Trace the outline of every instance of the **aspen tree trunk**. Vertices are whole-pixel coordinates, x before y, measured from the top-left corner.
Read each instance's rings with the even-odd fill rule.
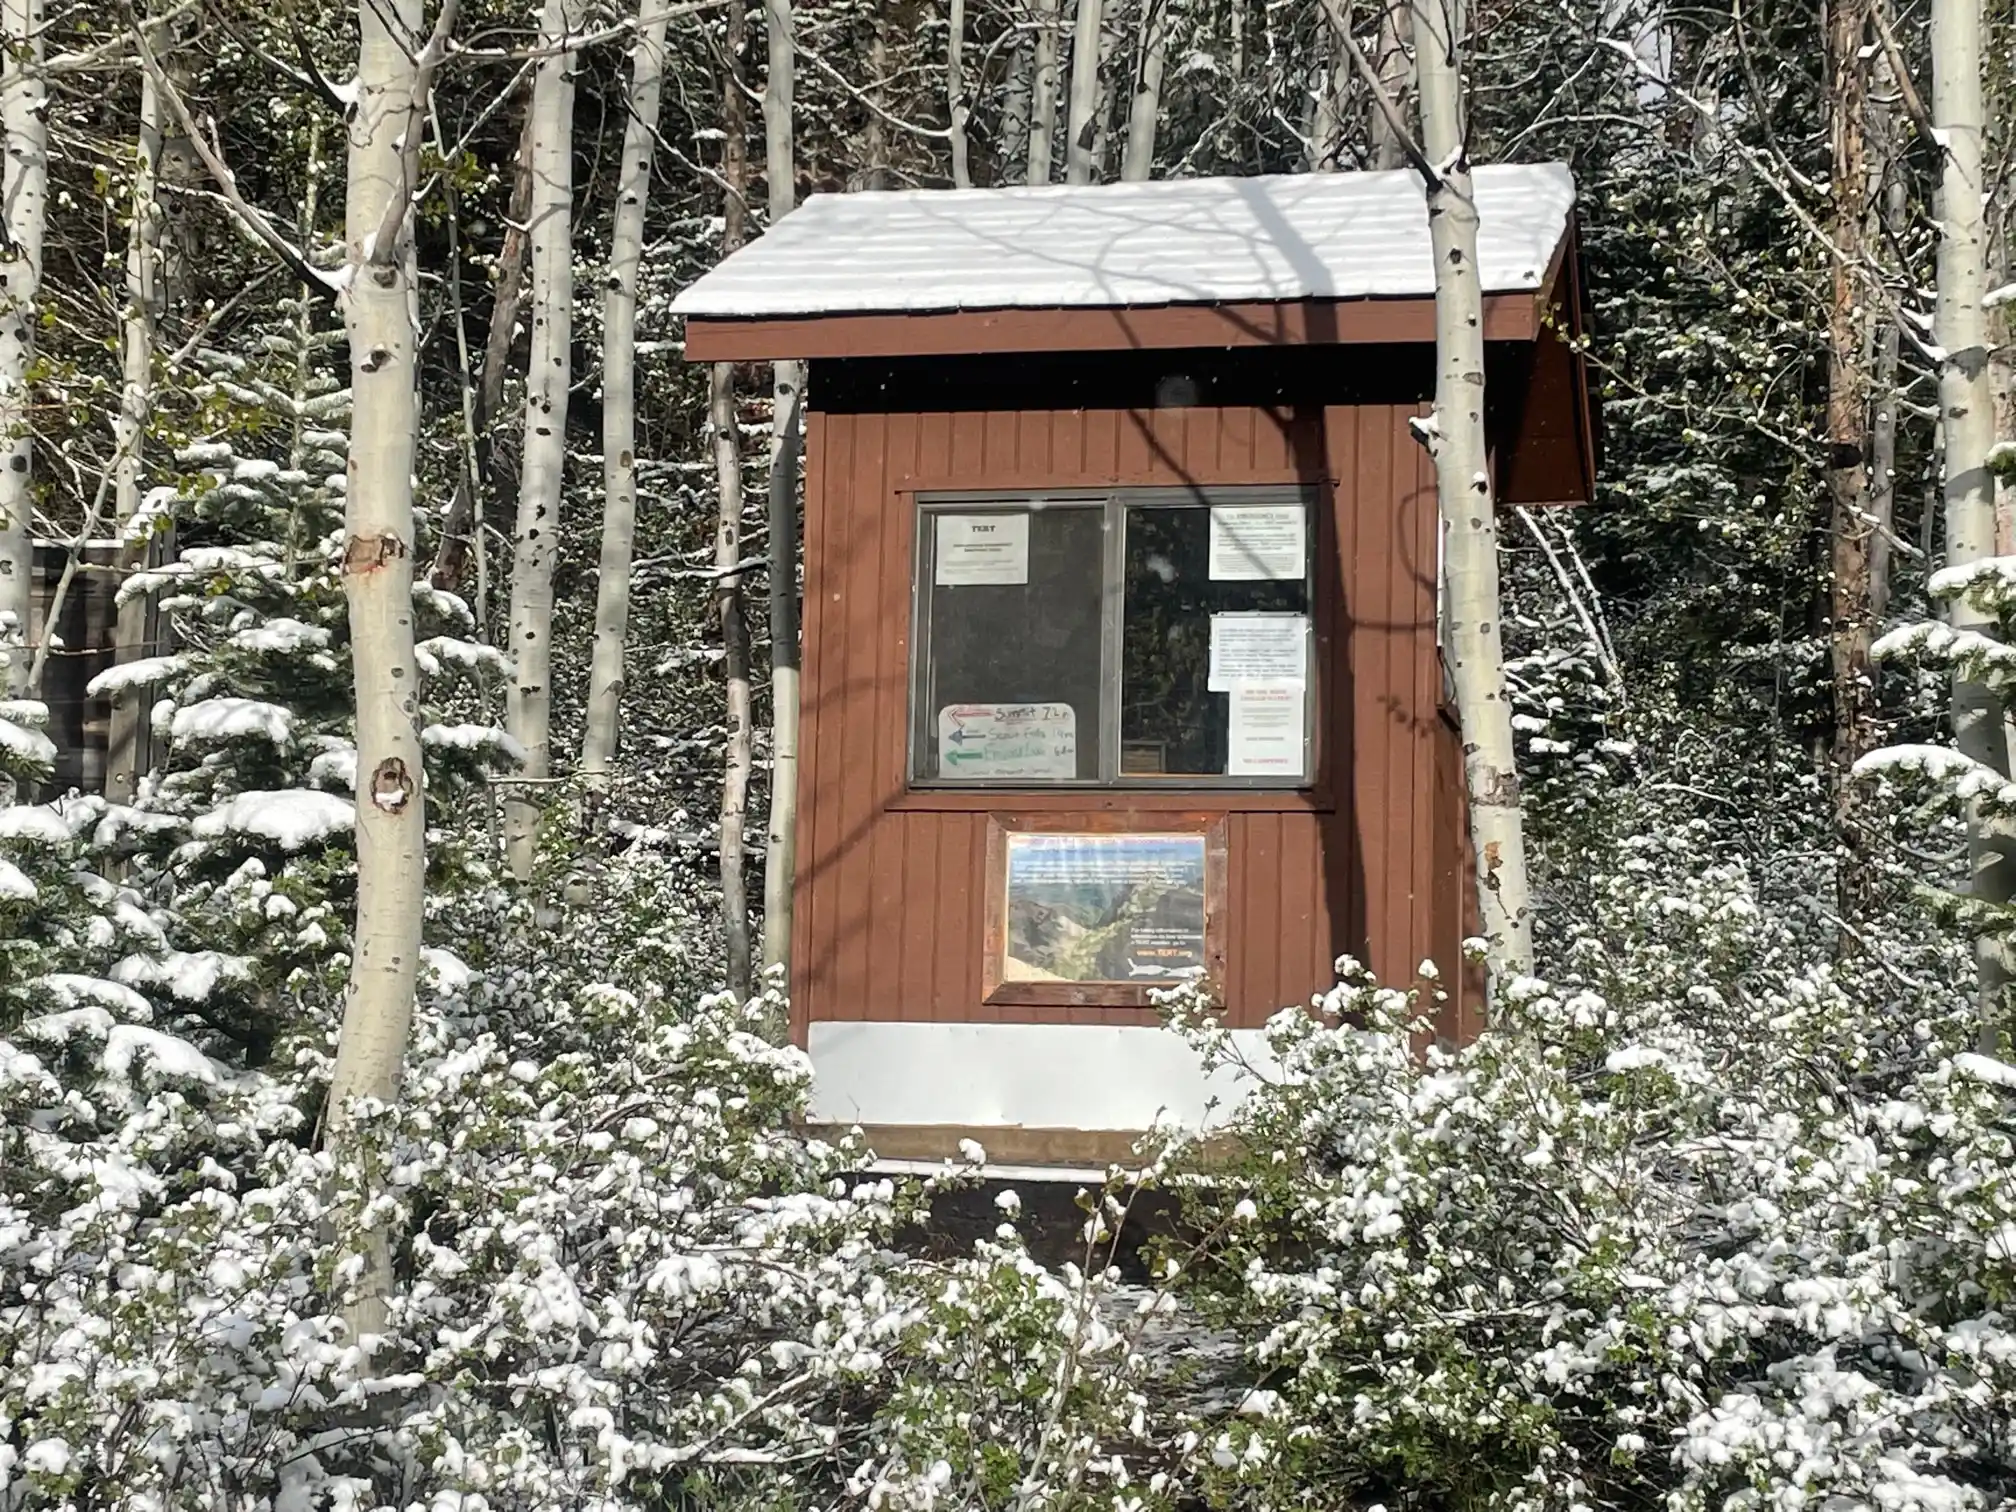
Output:
[[[709,415],[717,478],[718,516],[715,546],[716,604],[724,645],[726,737],[720,823],[720,873],[723,895],[723,923],[728,987],[743,999],[750,995],[752,958],[745,872],[746,810],[752,766],[750,652],[741,568],[742,484],[734,364],[717,362],[711,370]],[[723,98],[724,257],[743,244],[746,223],[746,117],[741,72],[746,36],[746,15],[738,5],[729,9],[725,31],[726,68]]]
[[[1409,0],[1384,0],[1380,22],[1375,67],[1389,97],[1399,106],[1404,119],[1409,91],[1407,85],[1411,73],[1409,46],[1413,32]],[[1373,149],[1373,169],[1392,170],[1406,166],[1406,155],[1401,138],[1374,101],[1369,107],[1369,131]]]
[[[1098,124],[1097,119],[1103,0],[1077,0],[1072,50],[1066,149],[1066,183],[1091,184],[1095,178],[1094,142]]]
[[[5,241],[0,244],[0,601],[0,622],[10,616],[24,641],[28,633],[33,580],[32,463],[28,377],[35,344],[46,219],[48,137],[43,0],[0,0],[0,37],[6,49],[0,68],[0,130],[4,130],[4,167],[0,167],[0,214],[4,214]],[[11,657],[6,678],[9,697],[22,697],[28,691],[28,656]]]
[[[1416,65],[1424,154],[1440,175],[1426,187],[1436,283],[1437,375],[1433,415],[1424,430],[1437,472],[1447,582],[1445,640],[1460,715],[1480,909],[1495,994],[1533,967],[1531,904],[1509,702],[1505,685],[1501,633],[1498,543],[1484,427],[1484,352],[1476,206],[1463,146],[1458,39],[1453,0],[1413,0]]]
[[[594,633],[582,755],[582,776],[590,794],[607,793],[611,763],[618,744],[637,502],[635,443],[635,333],[637,293],[661,91],[669,14],[659,0],[641,0],[640,30],[632,52],[632,68],[604,307],[603,432],[605,498]]]
[[[1026,163],[1029,149],[1032,61],[1030,44],[1019,37],[1011,48],[1004,94],[997,165],[997,181],[1005,183],[1015,167]]]
[[[1860,844],[1853,763],[1871,746],[1872,719],[1869,490],[1867,469],[1869,378],[1863,363],[1866,329],[1859,285],[1868,172],[1864,135],[1867,98],[1861,51],[1867,26],[1866,0],[1830,0],[1828,45],[1832,205],[1830,233],[1837,249],[1829,310],[1827,479],[1830,504],[1830,634],[1834,700],[1833,758],[1837,855],[1837,903],[1843,918],[1858,918],[1866,902],[1870,878]]]
[[[1871,314],[1874,330],[1874,358],[1871,388],[1869,492],[1870,538],[1868,617],[1872,630],[1880,627],[1887,614],[1892,582],[1898,404],[1897,381],[1901,335],[1894,317]],[[1872,209],[1869,245],[1878,245],[1905,232],[1909,218],[1908,188],[1899,159],[1898,124],[1888,99],[1896,88],[1886,59],[1880,52],[1875,59],[1877,74],[1870,109]],[[1877,702],[1879,669],[1872,661],[1870,668],[1872,708]]]
[[[452,499],[428,576],[434,587],[456,591],[471,554],[481,554],[484,517],[482,490],[501,493],[503,482],[491,438],[494,417],[500,409],[524,291],[524,268],[533,179],[531,170],[533,116],[528,99],[516,154],[513,185],[496,263],[492,310],[471,422],[478,456],[477,476]],[[480,627],[488,611],[479,592],[475,608]]]
[[[1994,439],[1986,325],[1982,306],[1985,278],[1981,0],[1930,0],[1934,124],[1943,136],[1933,341],[1942,349],[1939,390],[1944,454],[1943,485],[1947,566],[1962,566],[1994,554],[1994,493],[1986,461]],[[1956,677],[1950,702],[1956,742],[1962,752],[1998,772],[2009,772],[2009,755],[2001,703],[1988,686]],[[1983,904],[2005,904],[2016,891],[2016,840],[1976,813],[1969,826],[1970,896]],[[1984,1044],[1993,1049],[2005,1034],[2005,993],[2010,967],[1998,942],[1986,933],[1975,943]],[[1994,634],[1992,618],[1960,599],[1947,610],[1954,628]]]
[[[860,186],[870,190],[882,190],[890,187],[888,133],[886,122],[879,111],[870,111],[864,127],[863,140],[863,157],[867,169]],[[868,68],[871,81],[870,96],[877,106],[886,109],[888,68],[887,15],[885,8],[878,6],[873,9],[870,29]]]
[[[348,605],[356,705],[357,783],[357,920],[339,1044],[328,1095],[328,1139],[340,1158],[349,1153],[356,1099],[387,1103],[397,1096],[410,1024],[422,933],[425,831],[412,601],[413,471],[419,422],[416,340],[417,303],[410,204],[425,106],[420,0],[360,0],[356,108],[351,124],[345,219],[350,282],[344,304],[350,349],[353,401],[342,574]],[[345,1312],[353,1342],[384,1331],[390,1275],[389,1241],[381,1227],[343,1240],[365,1262],[355,1303]]]
[[[1872,630],[1881,625],[1887,614],[1892,588],[1896,490],[1897,380],[1901,338],[1895,319],[1882,318],[1878,329],[1873,391],[1869,508],[1871,521],[1868,614]],[[1894,175],[1884,194],[1896,200],[1893,225],[1903,227],[1908,212],[1903,202],[1906,191],[1903,181]],[[1879,669],[1872,663],[1870,670],[1872,706],[1877,695],[1875,680]]]
[[[1319,44],[1328,44],[1324,50],[1326,59],[1313,101],[1308,144],[1308,167],[1313,172],[1334,172],[1340,167],[1344,141],[1344,112],[1350,63],[1342,41],[1342,33],[1351,23],[1345,0],[1321,0],[1322,18],[1317,21]],[[1373,116],[1378,119],[1377,104],[1373,106]]]
[[[1105,173],[1109,154],[1110,127],[1114,124],[1114,108],[1115,92],[1112,80],[1111,58],[1117,38],[1111,29],[1102,28],[1098,58],[1098,81],[1092,118],[1093,124],[1090,150],[1091,182],[1098,182]]]
[[[1051,177],[1058,96],[1059,0],[1034,0],[1036,31],[1032,87],[1031,123],[1029,132],[1027,182],[1032,185],[1048,183]]]
[[[121,330],[122,396],[114,432],[114,507],[122,543],[117,562],[123,570],[138,569],[155,558],[150,543],[123,540],[140,509],[144,474],[144,439],[151,409],[155,331],[160,312],[160,212],[157,184],[163,142],[161,102],[154,74],[143,67],[125,277],[126,304]],[[105,780],[106,797],[115,803],[132,803],[150,761],[149,718],[153,701],[150,688],[124,687],[111,697]],[[152,653],[156,621],[154,596],[138,593],[116,607],[115,661],[124,665]],[[164,55],[170,28],[152,21],[146,26],[155,55]]]
[[[964,0],[950,0],[947,51],[947,91],[950,153],[954,187],[962,189],[971,188],[967,123],[970,112],[966,97],[963,63],[965,20]],[[766,97],[766,118],[770,112]]]
[[[765,967],[788,966],[792,932],[798,795],[800,628],[798,593],[798,482],[801,442],[803,368],[794,361],[773,363],[773,399],[768,498],[768,573],[773,723],[771,790],[766,845],[762,962]],[[764,110],[769,218],[774,228],[795,206],[794,76],[795,51],[790,0],[765,0],[768,58]],[[953,7],[954,57],[963,16],[956,0]],[[962,109],[957,86],[952,89],[955,112]]]
[[[505,805],[506,857],[514,879],[528,882],[533,874],[544,803],[544,782],[550,771],[550,655],[553,590],[565,456],[565,434],[570,387],[572,272],[572,128],[575,58],[570,44],[581,25],[578,0],[544,0],[532,101],[532,202],[528,227],[531,319],[521,473],[511,577],[508,650],[516,670],[506,698],[506,729],[526,752],[519,782],[510,785]]]
[[[1124,181],[1143,181],[1152,176],[1162,81],[1165,68],[1170,6],[1175,0],[1144,0],[1141,34],[1139,68],[1131,96],[1121,176]]]

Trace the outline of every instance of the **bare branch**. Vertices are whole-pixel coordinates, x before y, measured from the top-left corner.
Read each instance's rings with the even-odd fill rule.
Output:
[[[858,88],[819,54],[801,46],[799,56],[809,61],[826,74],[860,104],[882,120],[921,139],[947,140],[951,134],[949,129],[926,127],[897,116],[883,107],[867,93]]]
[[[214,142],[206,138],[187,105],[153,51],[129,5],[121,5],[141,61],[157,89],[243,229],[274,253],[311,291],[333,296],[339,292],[339,282],[311,266],[302,251],[280,233],[268,217],[244,200],[234,176]]]
[[[1929,110],[1916,89],[1882,4],[1870,6],[1870,14],[1903,106],[1921,135],[1929,142],[1937,144],[1939,140]]]
[[[315,93],[341,117],[347,117],[349,105],[321,71],[314,58],[312,49],[305,31],[297,17],[290,17],[290,34],[299,60],[301,72],[299,81]]]
[[[1409,161],[1432,193],[1442,182],[1441,173],[1428,159],[1412,133],[1408,130],[1404,117],[1352,34],[1340,0],[1322,0],[1323,13],[1360,78],[1365,83],[1381,113]]]
[[[460,8],[460,0],[442,0],[436,23],[423,48],[415,55],[412,88],[406,107],[407,118],[398,138],[402,153],[402,190],[389,199],[367,259],[373,266],[391,266],[397,259],[396,249],[402,225],[412,209],[413,191],[419,180],[420,146],[434,75],[447,52],[448,40]]]
[[[102,69],[123,69],[130,64],[125,36],[115,35],[96,46],[75,52],[58,55],[47,60],[39,70],[45,75],[92,72]],[[181,0],[176,4],[149,19],[156,25],[171,22],[196,9],[200,0]]]

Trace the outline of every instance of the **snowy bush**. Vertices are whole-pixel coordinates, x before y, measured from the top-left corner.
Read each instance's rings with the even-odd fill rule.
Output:
[[[862,1154],[799,1136],[808,1063],[763,1035],[780,1005],[709,997],[676,1008],[603,985],[547,1017],[488,1018],[481,982],[438,953],[401,1106],[372,1116],[358,1158],[341,1168],[309,1147],[310,1125],[286,1080],[229,1070],[185,1041],[93,1006],[25,1019],[0,1042],[0,1506],[442,1506],[509,1508],[775,1506],[787,1486],[811,1505],[1002,1505],[1031,1488],[1125,1484],[1125,1460],[1105,1446],[1143,1418],[1137,1328],[1110,1320],[1111,1280],[1043,1272],[1007,1228],[965,1258],[938,1264],[905,1259],[890,1242],[915,1200],[887,1182],[848,1180]],[[331,1270],[329,1235],[359,1221],[365,1192],[399,1238],[390,1329],[365,1359],[339,1322],[348,1276]]]
[[[2007,1313],[2016,1265],[2016,1069],[1968,1052],[1973,1023],[1938,998],[1872,1004],[1851,999],[1826,965],[1805,964],[1733,869],[1695,876],[1655,843],[1618,876],[1609,918],[1587,921],[1562,984],[1522,983],[1508,994],[1503,1022],[1467,1048],[1427,1048],[1421,1002],[1351,975],[1311,1014],[1286,1012],[1269,1029],[1282,1068],[1233,1124],[1244,1153],[1230,1176],[1191,1189],[1192,1224],[1222,1238],[1188,1263],[1192,1302],[1244,1342],[1250,1409],[1201,1438],[1195,1469],[1213,1499],[1258,1507],[1300,1503],[1315,1487],[1330,1505],[1798,1509],[1822,1504],[1936,1512],[2002,1505],[2016,1489],[2016,1332]]]

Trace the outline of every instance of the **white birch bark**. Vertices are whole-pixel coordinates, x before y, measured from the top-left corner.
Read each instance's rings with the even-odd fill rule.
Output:
[[[762,959],[765,968],[788,965],[792,931],[797,819],[799,727],[798,485],[803,382],[803,365],[789,360],[773,363],[773,401],[768,490],[768,573],[773,723],[771,788],[766,840]],[[795,205],[794,79],[795,51],[790,0],[765,0],[768,58],[764,108],[769,219],[773,228]],[[955,151],[955,171],[964,174],[962,89],[952,86],[955,117],[962,133]],[[952,20],[956,60],[963,8],[954,0]]]
[[[550,761],[550,660],[553,581],[561,507],[570,370],[572,283],[572,129],[575,58],[569,41],[581,28],[579,0],[544,0],[532,102],[532,201],[529,221],[530,333],[521,470],[510,589],[508,650],[516,668],[506,699],[506,730],[526,752],[519,778],[509,786],[505,810],[506,852],[510,873],[522,883],[533,875]]]
[[[1019,36],[1011,48],[1004,91],[999,138],[998,171],[1004,183],[1014,168],[1027,162],[1030,125],[1031,81],[1033,66],[1031,47],[1026,39]]]
[[[948,136],[954,187],[962,189],[971,188],[967,123],[970,111],[966,98],[963,65],[965,10],[963,0],[949,0],[947,63]],[[766,96],[766,119],[769,113]]]
[[[745,870],[747,802],[753,763],[750,643],[744,598],[741,531],[744,506],[734,364],[717,362],[710,370],[709,420],[718,491],[715,549],[716,607],[722,630],[726,721],[719,855],[727,984],[740,998],[751,991],[751,951]],[[747,201],[746,108],[741,68],[747,12],[731,6],[724,31],[725,70],[722,103],[723,255],[730,255],[744,242]]]
[[[4,167],[0,167],[0,207],[6,235],[0,250],[0,587],[0,617],[11,616],[24,640],[28,632],[33,579],[32,468],[28,377],[34,349],[46,224],[48,135],[43,0],[0,0],[0,37],[7,49],[0,70],[0,130],[5,130]],[[28,657],[17,654],[10,662],[7,678],[9,696],[24,696],[29,684]]]
[[[1533,962],[1531,905],[1510,708],[1504,680],[1497,532],[1484,425],[1485,399],[1482,294],[1477,253],[1478,217],[1463,145],[1457,27],[1445,0],[1413,0],[1416,65],[1424,154],[1439,176],[1426,187],[1436,283],[1437,375],[1433,415],[1424,430],[1437,471],[1446,576],[1445,641],[1459,712],[1482,925],[1495,994],[1513,977],[1531,973]]]
[[[1351,22],[1342,0],[1320,0],[1324,17],[1318,28],[1319,43],[1328,44],[1315,85],[1307,151],[1308,167],[1315,172],[1330,172],[1340,169],[1344,143],[1344,108],[1350,64],[1341,40],[1341,29]]]
[[[1120,177],[1125,181],[1141,181],[1151,178],[1171,8],[1176,0],[1145,0],[1141,27],[1140,62],[1129,104],[1129,116]]]
[[[410,205],[425,107],[426,76],[439,56],[441,33],[422,46],[420,0],[360,0],[356,109],[350,127],[344,230],[350,279],[343,303],[350,349],[353,410],[342,571],[348,605],[356,705],[357,785],[357,916],[341,1033],[329,1091],[327,1134],[340,1159],[345,1156],[359,1099],[384,1104],[397,1096],[410,1024],[422,933],[425,862],[425,823],[412,600],[413,470],[420,417],[417,384],[417,302]],[[346,1251],[364,1260],[356,1297],[345,1313],[354,1341],[383,1332],[390,1275],[390,1248],[382,1227],[344,1236]]]
[[[1066,183],[1090,184],[1095,178],[1094,140],[1097,128],[1103,0],[1078,0],[1073,36],[1066,147]]]
[[[747,798],[752,764],[751,737],[752,699],[750,682],[748,633],[743,600],[741,561],[742,480],[733,364],[715,363],[710,375],[710,424],[716,467],[718,515],[715,549],[717,610],[722,626],[726,691],[726,742],[720,826],[720,856],[727,983],[740,998],[748,996],[751,985],[751,957],[745,872]]]
[[[1036,23],[1027,164],[1027,182],[1032,185],[1048,183],[1051,177],[1058,101],[1059,0],[1034,0]]]
[[[603,432],[605,498],[594,633],[582,755],[582,777],[591,794],[608,791],[611,764],[618,744],[636,516],[635,330],[637,293],[669,21],[665,5],[643,0],[642,26],[632,52],[632,68],[604,307]]]
[[[1947,566],[1962,566],[1995,553],[1995,498],[1987,461],[1995,436],[1985,311],[1986,231],[1984,212],[1981,0],[1932,0],[1930,17],[1933,82],[1931,112],[1943,146],[1933,339],[1942,352],[1939,393],[1944,449],[1943,485]],[[2009,772],[2009,758],[2001,703],[1987,686],[1955,677],[1951,702],[1955,739],[1962,752],[2000,772]],[[2016,840],[1976,814],[1969,826],[1971,897],[1985,903],[2006,903],[2016,888]],[[1985,934],[1976,944],[1984,1043],[1992,1050],[2001,1037],[2009,963],[1994,940]],[[1954,628],[1994,634],[1993,618],[1967,602],[1954,600],[1947,613]]]
[[[1409,0],[1387,0],[1383,6],[1377,44],[1376,70],[1390,100],[1396,103],[1404,120],[1408,95],[1407,84],[1410,72],[1409,43],[1412,32]],[[1400,169],[1407,164],[1403,139],[1375,101],[1368,106],[1369,130],[1373,146],[1373,168],[1380,170]]]
[[[143,68],[131,200],[121,341],[122,393],[114,428],[114,509],[122,544],[118,563],[125,568],[145,566],[152,557],[151,543],[124,539],[141,505],[144,471],[144,439],[151,408],[155,333],[160,311],[160,209],[157,184],[163,140],[163,111],[154,74]],[[153,702],[150,689],[126,686],[112,695],[109,717],[105,783],[106,796],[115,803],[132,803],[149,761],[149,716]],[[137,593],[116,608],[115,659],[120,664],[142,659],[153,651],[155,596]],[[169,28],[149,22],[150,41],[158,57],[167,51]]]

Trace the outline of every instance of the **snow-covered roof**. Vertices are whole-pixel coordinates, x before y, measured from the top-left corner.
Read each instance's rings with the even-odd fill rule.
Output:
[[[720,318],[800,318],[849,313],[924,313],[967,309],[1108,307],[1431,295],[1432,259],[1422,184],[1411,170],[1056,186],[819,195],[686,289],[673,303],[676,314]],[[1538,290],[1566,233],[1576,190],[1567,166],[1551,164],[1483,166],[1474,170],[1483,285],[1487,294]]]

